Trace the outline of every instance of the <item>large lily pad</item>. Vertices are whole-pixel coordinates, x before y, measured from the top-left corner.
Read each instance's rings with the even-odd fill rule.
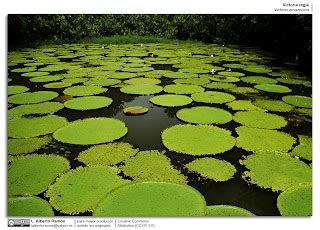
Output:
[[[64,78],[64,77],[57,75],[47,75],[49,76],[44,76],[34,77],[29,80],[32,82],[51,82],[58,81]]]
[[[284,102],[279,100],[263,99],[259,99],[254,101],[253,102],[254,105],[259,107],[263,109],[265,109],[269,111],[280,112],[287,112],[291,111],[294,107]]]
[[[242,77],[241,79],[243,82],[255,84],[276,84],[278,81],[274,79],[266,77],[260,76],[250,76],[246,77]]]
[[[312,99],[311,97],[296,95],[287,95],[289,96],[285,96],[281,99],[285,102],[294,106],[306,108],[312,108]]]
[[[282,85],[270,84],[262,84],[260,85],[256,85],[254,86],[255,88],[260,90],[263,91],[277,93],[290,93],[292,90],[291,89],[287,87]]]
[[[236,86],[235,84],[226,82],[212,82],[203,86],[206,88],[213,89],[228,89],[235,88]]]
[[[198,77],[198,75],[194,73],[190,73],[178,72],[167,72],[169,73],[165,73],[163,76],[167,78],[172,78],[176,79],[181,78],[193,78]]]
[[[227,83],[236,82],[240,81],[240,79],[236,77],[230,76],[215,75],[210,78],[210,79],[216,82],[223,82]]]
[[[48,83],[42,86],[45,88],[50,88],[48,89],[55,88],[64,88],[69,87],[73,84],[72,83],[64,82],[51,82],[53,83]]]
[[[212,91],[207,91],[205,92],[192,94],[191,97],[194,101],[198,102],[207,103],[215,103],[220,104],[232,101],[236,99],[233,95],[227,93]]]
[[[52,138],[48,136],[43,136],[45,137],[24,138],[9,138],[8,141],[8,154],[11,155],[25,154],[34,152],[40,149],[47,144],[52,140]]]
[[[196,85],[178,84],[172,84],[164,87],[164,91],[168,93],[181,94],[190,94],[203,92],[205,89],[200,86]]]
[[[8,86],[8,95],[11,95],[23,93],[29,90],[29,88],[24,86],[18,85],[14,85],[12,86]]]
[[[254,214],[247,210],[239,207],[228,205],[213,205],[211,206],[207,206],[207,211],[206,216],[255,216]]]
[[[237,87],[228,89],[230,92],[237,94],[257,94],[260,92],[254,88],[248,87]]]
[[[174,107],[183,106],[191,103],[192,101],[192,99],[190,97],[183,95],[165,94],[163,95],[155,96],[149,99],[154,104],[167,107]]]
[[[27,77],[33,77],[46,76],[50,74],[49,72],[44,72],[39,71],[35,72],[30,72],[24,73],[20,76]]]
[[[164,89],[160,86],[156,85],[145,84],[141,84],[139,85],[131,85],[125,86],[120,88],[120,91],[127,94],[148,95],[151,94],[155,94],[160,92]]]
[[[109,89],[98,86],[73,86],[75,87],[70,87],[64,90],[63,93],[67,95],[74,96],[87,96],[100,94],[105,92]]]
[[[126,67],[120,70],[122,71],[135,73],[142,72],[146,72],[154,70],[152,67],[142,66],[144,67]]]
[[[232,149],[235,144],[235,137],[231,136],[231,132],[227,130],[213,126],[203,125],[176,125],[166,129],[162,133],[162,141],[165,147],[172,151],[193,155],[205,155],[221,153]]]
[[[8,198],[8,216],[54,216],[54,213],[51,207],[48,202],[38,197],[11,197],[13,198]]]
[[[211,82],[210,81],[208,78],[183,78],[181,79],[175,79],[173,82],[177,84],[181,84],[196,85],[202,86],[207,84]]]
[[[43,102],[48,101],[55,98],[59,96],[59,94],[55,92],[49,91],[37,91],[35,92],[27,92],[15,95],[8,97],[8,102],[15,104],[30,104],[39,103]]]
[[[89,81],[84,82],[84,85],[93,86],[103,86],[105,87],[115,85],[121,83],[121,80],[115,79],[107,79],[109,78],[105,79],[95,78],[94,79],[90,79]]]
[[[109,106],[112,102],[113,101],[111,98],[102,96],[89,96],[85,97],[81,97],[72,99],[65,102],[64,105],[67,108],[75,110],[88,110],[97,109]]]
[[[269,68],[265,66],[261,66],[257,65],[256,66],[252,65],[253,66],[248,66],[244,68],[243,69],[249,72],[258,73],[269,73],[273,71]]]
[[[201,216],[205,215],[206,205],[204,198],[200,193],[191,187],[184,185],[161,182],[143,182],[141,183],[134,183],[126,186],[120,187],[109,194],[101,202],[95,210],[93,214],[95,216]]]
[[[126,80],[122,83],[133,85],[139,85],[143,84],[154,85],[162,83],[160,82],[162,81],[158,79],[146,78],[134,78]]]
[[[88,119],[78,120],[74,121],[63,127],[54,132],[53,137],[59,141],[66,143],[72,144],[85,145],[90,145],[104,143],[113,141],[122,137],[129,131],[122,121],[112,118],[86,118]]]
[[[225,71],[221,71],[217,74],[228,77],[241,77],[245,75],[245,74],[239,72]]]
[[[295,156],[297,156],[303,159],[311,161],[312,159],[312,138],[308,136],[304,135],[298,135],[299,139],[299,145],[294,148],[292,152],[290,152],[290,155]]]
[[[111,78],[116,79],[128,79],[140,76],[135,73],[123,72],[115,72],[111,74],[109,74],[110,79]]]
[[[249,100],[236,100],[231,102],[230,102],[226,104],[227,106],[233,110],[237,110],[252,111],[262,111],[262,112],[266,111],[266,110],[256,106]]]
[[[285,84],[301,85],[305,83],[306,81],[306,80],[291,78],[277,78],[278,81]]]

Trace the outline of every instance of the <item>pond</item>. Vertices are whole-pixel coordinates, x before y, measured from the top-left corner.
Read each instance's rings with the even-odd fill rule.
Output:
[[[296,188],[300,189],[311,185],[312,84],[311,77],[296,70],[294,63],[283,63],[273,55],[252,47],[193,44],[132,44],[120,45],[74,44],[56,45],[22,49],[8,53],[8,162],[9,215],[22,215],[26,213],[17,212],[18,207],[28,207],[32,215],[131,215],[117,210],[105,212],[107,206],[116,201],[100,201],[113,189],[130,184],[130,192],[111,199],[135,199],[135,192],[152,188],[159,192],[158,184],[149,186],[132,186],[130,181],[168,182],[194,188],[204,199],[209,211],[205,211],[204,215],[222,215],[214,209],[220,205],[230,205],[248,210],[250,214],[267,216],[288,215],[311,215],[307,212],[287,213],[286,201],[279,204],[279,198],[296,194]],[[21,197],[39,197],[48,212],[41,212],[32,201],[21,202]],[[149,111],[134,110],[135,115],[125,114],[123,110],[130,106],[145,106]],[[142,215],[199,215],[199,213],[171,213],[157,213],[142,213]],[[311,205],[305,200],[304,209],[311,210]],[[192,191],[181,190],[181,194],[187,194]],[[172,188],[178,195],[180,188]],[[95,208],[100,203],[106,207]],[[227,211],[223,215],[232,215]],[[312,193],[307,190],[307,197]]]

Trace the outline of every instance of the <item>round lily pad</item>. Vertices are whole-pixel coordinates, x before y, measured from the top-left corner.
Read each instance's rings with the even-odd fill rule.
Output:
[[[287,78],[277,78],[278,81],[285,84],[301,85],[307,81],[301,79]]]
[[[88,78],[83,78],[78,77],[74,78],[67,78],[62,80],[62,82],[67,83],[76,84],[80,83],[84,83],[84,82],[88,81]]]
[[[124,108],[123,111],[126,115],[141,115],[147,113],[149,109],[147,108],[149,107],[141,106],[131,106]]]
[[[126,128],[125,123],[117,119],[111,118],[86,118],[88,119],[78,120],[74,121],[63,127],[54,132],[53,137],[57,140],[65,143],[83,145],[90,145],[103,143],[112,141],[120,138],[124,136],[128,131],[127,126]]]
[[[8,121],[8,137],[18,138],[22,138],[35,137],[52,133],[58,129],[68,124],[68,122],[66,118],[55,115],[45,115],[47,116],[43,116],[31,118],[19,118],[13,119]]]
[[[265,109],[269,111],[280,112],[287,112],[291,111],[294,107],[284,102],[279,100],[263,99],[259,99],[254,101],[253,102],[254,105],[259,107],[263,109]]]
[[[221,71],[217,74],[228,77],[241,77],[245,75],[245,74],[239,72],[225,71]]]
[[[252,128],[241,126],[236,128],[236,131],[239,135],[236,143],[237,147],[242,148],[248,151],[252,151],[254,152],[258,151],[277,152],[288,152],[296,142],[295,138],[286,133],[274,130],[261,129],[257,128]]]
[[[126,80],[122,83],[133,85],[149,84],[154,85],[162,83],[160,82],[162,81],[158,79],[146,78],[133,78],[131,79]]]
[[[144,67],[126,67],[121,69],[121,71],[136,73],[139,72],[146,72],[154,70],[152,67],[142,66]]]
[[[235,84],[226,82],[212,82],[203,86],[206,88],[213,89],[228,89],[235,88],[236,86]]]
[[[130,181],[123,179],[116,174],[116,172],[107,167],[97,166],[91,166],[89,167],[79,167],[64,174],[59,179],[58,177],[54,184],[50,186],[45,195],[45,196],[49,198],[49,202],[55,209],[67,214],[76,214],[94,210],[100,202],[109,192],[117,187],[130,183]]]
[[[198,102],[207,103],[215,103],[220,104],[232,101],[236,99],[233,95],[227,93],[221,92],[211,91],[207,91],[205,92],[192,94],[191,97],[194,101]]]
[[[250,66],[243,68],[245,70],[249,72],[260,73],[268,73],[273,71],[269,68],[264,66],[260,66],[258,65],[256,66]]]
[[[38,91],[34,92],[27,92],[15,95],[8,97],[8,102],[15,104],[31,104],[44,102],[55,98],[60,95],[59,94],[55,92],[49,91]]]
[[[84,85],[101,86],[110,86],[115,85],[121,83],[121,80],[115,79],[103,79],[98,78],[94,79],[90,79],[89,81],[84,82]]]
[[[230,76],[214,75],[214,76],[210,78],[212,80],[216,82],[226,82],[224,83],[237,82],[241,80],[239,78]]]
[[[38,197],[14,197],[10,198],[9,196],[8,201],[8,216],[54,216],[54,213],[51,207],[48,202]]]
[[[155,96],[149,99],[154,104],[167,107],[174,107],[183,106],[191,103],[192,101],[192,99],[190,97],[183,95],[165,94],[163,95]]]
[[[29,80],[32,82],[49,82],[58,81],[64,78],[64,77],[56,75],[47,75],[49,76],[44,76],[34,77]]]
[[[34,154],[16,158],[8,167],[8,195],[11,196],[21,195],[25,196],[36,195],[46,190],[50,184],[54,182],[55,178],[59,175],[69,170],[69,161],[63,157],[51,154],[52,155],[38,155]]]
[[[242,77],[241,79],[243,82],[255,84],[276,84],[278,81],[274,79],[266,77],[260,76],[250,76],[246,77]]]
[[[221,153],[232,149],[235,144],[235,137],[231,136],[231,132],[227,130],[213,126],[203,125],[176,125],[166,129],[162,133],[162,141],[165,147],[172,151],[193,155],[205,155]]]
[[[141,84],[139,85],[131,85],[125,86],[120,88],[120,91],[127,94],[147,95],[151,94],[155,94],[160,92],[164,89],[160,86],[156,85],[150,85],[146,84],[142,85]]]
[[[48,89],[55,88],[64,88],[68,87],[72,85],[72,83],[64,82],[55,82],[51,83],[48,83],[42,86],[45,88],[50,88]]]
[[[230,102],[226,104],[227,106],[233,110],[237,110],[252,111],[262,111],[262,112],[266,111],[266,110],[256,106],[249,100],[236,100],[231,102]]]
[[[205,89],[200,86],[196,85],[178,84],[172,84],[164,87],[164,91],[168,93],[181,94],[190,94],[202,92],[205,91],[203,90]]]
[[[34,67],[25,67],[23,68],[19,68],[11,70],[11,72],[24,73],[29,72],[36,71],[36,68]]]
[[[196,85],[202,86],[206,84],[210,83],[210,80],[206,78],[183,78],[181,79],[175,79],[173,82],[177,84],[181,84]]]
[[[196,106],[198,107],[187,108],[179,110],[176,114],[176,115],[179,119],[189,123],[202,124],[224,124],[232,120],[232,114],[225,110],[217,108],[204,106]]]
[[[294,148],[292,152],[290,152],[290,155],[294,156],[298,156],[300,158],[305,159],[311,161],[312,161],[312,138],[308,136],[304,135],[298,135],[299,139],[299,145]]]
[[[242,69],[246,67],[246,65],[238,63],[231,63],[229,64],[225,64],[222,66],[229,68],[231,68]]]
[[[179,72],[190,73],[209,73],[210,71],[209,69],[199,68],[183,68],[178,70]]]
[[[287,87],[282,85],[268,84],[263,84],[259,85],[255,85],[254,87],[257,89],[268,92],[279,93],[290,93],[292,90],[291,89]]]
[[[36,72],[30,72],[24,73],[20,76],[27,77],[36,77],[49,75],[49,72],[44,72],[38,71]]]
[[[67,95],[74,96],[87,96],[100,94],[105,92],[109,89],[98,86],[73,86],[75,87],[70,87],[64,90],[63,93]]]
[[[95,210],[93,214],[95,216],[201,216],[205,215],[206,205],[204,198],[200,193],[191,187],[184,185],[161,182],[142,182],[140,183],[134,183],[126,186],[120,187],[109,194],[101,202]]]
[[[234,87],[236,88],[232,88],[228,89],[230,92],[238,94],[256,94],[260,92],[254,88],[248,87]]]
[[[288,95],[283,97],[282,100],[287,103],[294,106],[306,108],[312,108],[312,99],[311,97],[296,95]]]
[[[64,105],[67,108],[75,110],[88,110],[97,109],[109,106],[112,102],[113,101],[111,98],[102,96],[89,96],[85,97],[81,97],[72,99],[65,102]]]
[[[207,211],[206,216],[255,216],[254,214],[247,210],[239,207],[228,205],[213,205],[211,206],[207,206]]]
[[[193,78],[198,77],[198,75],[194,73],[190,73],[178,72],[167,72],[169,73],[165,73],[163,76],[167,78],[176,78],[174,79],[183,78]]]
[[[244,172],[243,177],[244,179],[253,184],[257,184],[259,186],[263,188],[270,188],[274,191],[285,191],[298,186],[308,185],[311,184],[312,178],[312,171],[310,167],[306,164],[299,160],[290,156],[291,155],[280,153],[262,152],[247,156],[240,163],[244,165],[249,171]]]
[[[311,216],[312,214],[312,187],[310,186],[303,186],[287,191],[286,191],[280,194],[277,200],[277,206],[282,216]]]
[[[235,167],[231,164],[229,162],[212,158],[201,158],[193,161],[187,164],[186,165],[186,166],[189,170],[197,173],[201,175],[202,177],[215,180],[216,181],[226,181],[232,178],[234,174],[236,171]]]
[[[47,144],[52,140],[52,138],[48,136],[43,136],[45,137],[24,138],[9,138],[8,141],[8,154],[11,155],[25,154],[34,152],[40,149]]]
[[[91,147],[84,151],[80,152],[79,156],[78,156],[77,160],[82,162],[90,166],[94,166],[98,165],[103,166],[110,165],[114,165],[128,159],[136,154],[139,150],[139,149],[133,147],[131,144],[123,142],[115,142],[113,143],[112,143],[97,145]]]
[[[234,114],[234,120],[239,123],[248,127],[262,128],[267,129],[278,129],[283,127],[287,125],[287,121],[282,117],[274,114],[258,111],[242,111]]]
[[[116,79],[127,79],[132,78],[140,76],[135,73],[123,72],[115,72],[111,74],[109,74],[110,79],[111,78]]]
[[[23,93],[29,90],[29,88],[24,86],[18,85],[14,85],[12,86],[8,86],[8,95],[11,95]]]

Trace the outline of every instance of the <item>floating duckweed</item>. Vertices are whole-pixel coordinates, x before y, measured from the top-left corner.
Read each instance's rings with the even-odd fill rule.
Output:
[[[148,67],[144,66],[145,67],[126,67],[120,70],[122,71],[135,73],[140,72],[146,72],[154,70],[152,67]]]
[[[249,182],[257,185],[263,188],[270,188],[274,191],[285,191],[298,186],[308,185],[311,184],[312,178],[312,171],[310,167],[306,164],[299,160],[294,158],[287,154],[283,154],[267,152],[261,152],[259,153],[253,154],[246,157],[240,163],[244,165],[249,171],[244,172],[243,177],[245,179]]]
[[[18,139],[14,138],[9,138],[8,141],[8,154],[11,155],[25,154],[34,152],[40,149],[47,144],[52,140],[52,138],[48,136],[43,136],[45,137],[25,138]]]
[[[90,79],[90,80],[85,82],[84,85],[95,86],[105,86],[103,87],[115,85],[121,83],[121,80],[115,79],[105,79],[93,78],[95,79]]]
[[[63,93],[67,95],[76,96],[88,96],[100,94],[105,92],[109,89],[98,86],[73,86],[75,87],[70,87],[64,90]]]
[[[80,152],[80,153],[77,159],[78,160],[84,163],[89,166],[99,166],[114,165],[128,159],[136,154],[139,150],[137,147],[135,150],[131,144],[123,142],[115,142],[113,143],[98,145],[93,146],[84,151]]]
[[[141,115],[147,113],[149,109],[147,108],[149,107],[141,106],[131,106],[124,108],[123,111],[126,115]]]
[[[293,106],[287,104],[282,101],[278,100],[265,99],[259,99],[254,101],[253,100],[253,104],[263,109],[265,109],[269,111],[280,112],[288,112],[292,110],[293,108]]]
[[[258,111],[241,111],[234,114],[234,120],[239,123],[248,127],[262,128],[267,129],[278,129],[283,127],[287,125],[287,121],[282,117],[274,114]]]
[[[226,181],[232,178],[234,174],[236,171],[235,167],[231,164],[229,162],[212,158],[201,158],[193,161],[185,165],[191,171],[193,171],[201,175],[202,177],[212,179],[216,181]]]
[[[206,88],[213,89],[229,89],[237,87],[235,84],[226,82],[212,82],[203,86]]]
[[[248,151],[259,152],[257,151],[278,152],[288,152],[296,142],[296,139],[286,133],[274,130],[261,129],[257,128],[252,128],[241,126],[236,128],[236,131],[239,135],[237,139],[236,146],[244,149]]]
[[[227,106],[233,110],[237,110],[252,111],[262,111],[262,112],[266,111],[266,110],[256,106],[249,100],[236,100],[231,102],[230,102],[226,104]]]
[[[16,107],[9,110],[8,111],[8,119],[18,118],[24,116],[24,115],[39,114],[52,114],[60,110],[64,107],[62,103],[56,102],[42,102],[44,103],[33,104],[21,105]]]
[[[124,136],[128,131],[127,126],[126,128],[125,123],[117,119],[111,118],[86,118],[88,119],[78,120],[74,121],[63,127],[54,132],[53,137],[59,141],[66,143],[72,144],[85,145],[90,145],[103,143],[112,141],[120,138]]]
[[[213,126],[205,125],[176,125],[166,129],[162,133],[162,142],[169,150],[177,152],[182,153],[193,155],[204,155],[221,153],[232,149],[235,144],[235,137],[231,136],[231,132],[227,130]]]
[[[88,110],[97,109],[109,106],[112,102],[113,101],[111,98],[102,96],[89,96],[85,97],[81,97],[72,99],[65,102],[64,105],[67,108],[77,110]]]
[[[256,215],[247,210],[239,207],[228,205],[213,205],[211,206],[207,206],[207,211],[206,216],[254,216]]]
[[[16,118],[8,121],[8,137],[19,138],[23,138],[34,137],[48,134],[52,133],[61,127],[67,124],[68,122],[66,118],[54,115],[48,115],[44,116],[31,118]]]
[[[312,214],[312,187],[310,186],[303,186],[287,191],[286,191],[280,194],[277,200],[277,206],[282,216],[311,216]]]
[[[144,78],[132,78],[134,79],[130,79],[123,82],[123,83],[133,85],[138,85],[149,84],[154,85],[162,83],[160,82],[162,81],[158,79]]]
[[[160,86],[156,85],[140,84],[141,85],[131,85],[125,86],[120,88],[120,91],[127,94],[148,95],[151,94],[155,94],[160,92],[164,89]]]
[[[184,78],[180,79],[175,79],[173,82],[177,84],[183,84],[194,85],[198,85],[200,86],[208,84],[210,81],[209,79],[205,78]]]
[[[8,195],[11,196],[21,195],[25,196],[36,195],[46,190],[50,184],[54,182],[55,178],[59,175],[69,170],[69,161],[61,156],[53,155],[38,155],[34,154],[16,158],[8,167]]]
[[[227,93],[221,92],[210,91],[206,91],[206,92],[192,94],[191,97],[194,101],[198,102],[207,103],[215,103],[220,104],[232,101],[236,99],[233,95]]]
[[[149,99],[152,103],[158,105],[168,107],[174,107],[183,106],[191,103],[192,101],[192,99],[190,97],[183,95],[165,94],[163,95],[155,96]]]
[[[291,89],[287,87],[282,85],[268,84],[263,84],[259,85],[255,85],[254,87],[257,89],[268,92],[279,93],[288,93],[292,91]]]
[[[299,145],[294,148],[290,155],[295,156],[297,156],[303,159],[305,159],[311,161],[312,159],[312,138],[308,136],[302,135],[298,135],[299,139]]]
[[[312,99],[311,97],[296,95],[287,95],[289,96],[285,96],[281,99],[285,102],[294,106],[306,108],[312,108]]]
[[[49,72],[42,72],[38,71],[36,72],[32,72],[24,73],[20,76],[27,77],[36,77],[49,75]]]
[[[224,82],[228,83],[232,82],[236,82],[240,81],[240,79],[236,77],[228,76],[222,76],[216,75],[210,78],[210,79],[217,82]]]
[[[172,84],[164,87],[164,91],[168,93],[181,94],[190,94],[203,92],[205,89],[200,86],[196,85],[178,84]]]
[[[34,77],[29,80],[32,82],[51,82],[58,81],[64,78],[64,77],[56,75],[47,75],[49,76],[44,76]]]
[[[274,79],[266,77],[260,76],[250,76],[246,77],[242,77],[241,79],[243,82],[255,84],[276,84],[278,81]]]
[[[68,87],[72,85],[72,83],[64,82],[55,82],[51,83],[48,83],[42,86],[45,88],[50,88],[48,89],[55,88],[64,88]]]
[[[198,75],[194,73],[190,73],[178,72],[167,72],[169,73],[165,73],[163,76],[167,78],[193,78],[198,77]]]
[[[240,77],[245,76],[245,74],[238,72],[221,71],[220,73],[219,71],[219,75],[220,75],[228,77]]]
[[[185,184],[187,183],[187,178],[172,166],[169,159],[164,155],[164,151],[160,152],[161,151],[152,150],[150,151],[141,151],[135,156],[125,161],[125,165],[121,167],[125,175],[132,177],[134,181],[148,181],[167,182]]]
[[[96,166],[92,166],[88,167],[79,167],[64,174],[59,179],[58,177],[54,184],[50,186],[45,195],[45,196],[49,198],[49,203],[57,210],[63,213],[70,214],[76,214],[94,210],[97,206],[102,198],[104,198],[109,192],[117,187],[130,183],[130,181],[123,179],[108,167]]]
[[[8,95],[11,95],[23,93],[29,90],[29,88],[24,86],[18,85],[14,85],[12,86],[8,86]]]
[[[233,88],[229,89],[230,92],[238,94],[255,94],[259,93],[259,91],[253,88],[249,87],[235,87],[237,88]]]
[[[305,82],[307,81],[301,79],[287,78],[277,78],[278,81],[285,84],[288,84],[301,85]]]
[[[135,183],[120,187],[107,195],[100,203],[93,213],[94,216],[204,216],[206,211],[206,205],[204,197],[196,190],[190,186],[163,182],[143,182],[139,183]]]
[[[176,115],[178,118],[186,122],[198,124],[224,124],[232,120],[232,114],[225,110],[217,108],[204,106],[197,106],[195,107],[182,109],[177,112]]]
[[[8,102],[15,104],[33,104],[48,101],[57,97],[59,94],[55,92],[49,91],[38,91],[34,92],[27,92],[15,95],[8,97]]]
[[[245,70],[249,72],[258,73],[269,73],[273,71],[269,68],[265,66],[261,66],[257,65],[255,66],[249,66],[242,69]]]
[[[51,207],[48,202],[38,197],[11,197],[13,198],[8,198],[8,216],[54,216],[54,213]]]

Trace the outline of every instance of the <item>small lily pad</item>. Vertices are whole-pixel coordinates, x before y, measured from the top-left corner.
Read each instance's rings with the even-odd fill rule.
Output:
[[[70,87],[64,90],[63,93],[67,95],[74,96],[88,96],[100,94],[105,92],[109,89],[98,86],[73,86],[75,87]]]
[[[12,86],[8,86],[8,95],[11,95],[23,93],[30,90],[29,89],[29,88],[24,86],[18,85],[14,85]]]
[[[244,82],[254,84],[276,84],[278,81],[274,79],[266,77],[260,76],[250,76],[246,77],[242,77],[241,80]]]
[[[312,99],[311,97],[296,95],[287,95],[289,96],[285,96],[281,99],[285,102],[291,105],[304,108],[312,108]]]
[[[48,136],[42,136],[44,137],[24,138],[9,138],[8,141],[8,154],[11,155],[15,155],[31,153],[36,151],[40,149],[47,144],[52,140],[52,138]]]
[[[67,108],[75,110],[88,110],[97,109],[109,106],[113,101],[111,98],[102,96],[88,96],[86,97],[81,97],[72,99],[65,102],[64,105]]]
[[[149,109],[147,108],[149,107],[141,106],[131,106],[124,108],[123,111],[126,115],[141,115],[147,113]]]
[[[48,202],[38,197],[14,197],[10,198],[9,196],[8,201],[8,216],[54,216],[54,213],[51,207]]]
[[[291,111],[294,107],[284,102],[279,100],[263,99],[259,99],[254,101],[253,102],[254,105],[259,107],[263,109],[265,109],[269,111],[280,112],[287,112]]]
[[[236,100],[231,102],[230,102],[226,104],[227,106],[233,110],[253,111],[262,111],[262,112],[266,111],[266,110],[256,106],[249,100]]]
[[[164,87],[164,91],[168,93],[181,94],[190,94],[203,92],[205,89],[200,86],[196,85],[178,84],[172,84]]]
[[[294,156],[298,156],[300,158],[310,161],[312,161],[312,138],[308,136],[302,135],[298,135],[299,139],[299,145],[294,148],[292,152],[290,152],[290,155]]]
[[[9,102],[13,104],[32,104],[44,102],[55,98],[60,95],[59,94],[55,92],[49,91],[38,91],[34,92],[27,92],[15,95],[8,97],[8,102]]]
[[[214,205],[210,206],[207,206],[207,212],[206,216],[237,216],[255,216],[254,214],[247,210],[239,207],[228,205]]]
[[[183,95],[165,94],[163,95],[155,96],[149,99],[154,104],[166,107],[175,107],[187,105],[191,103],[192,101],[192,99],[190,97]]]
[[[260,85],[256,85],[254,86],[255,88],[260,90],[263,91],[277,93],[290,93],[292,90],[291,89],[287,87],[282,85],[270,84],[262,84]]]
[[[164,89],[160,86],[156,85],[141,84],[139,85],[131,85],[125,86],[120,88],[120,91],[127,94],[147,95],[154,94],[161,92]]]
[[[236,99],[233,95],[227,93],[221,92],[211,91],[207,91],[205,92],[192,94],[191,97],[194,101],[198,102],[207,103],[215,103],[220,104],[232,101]]]

